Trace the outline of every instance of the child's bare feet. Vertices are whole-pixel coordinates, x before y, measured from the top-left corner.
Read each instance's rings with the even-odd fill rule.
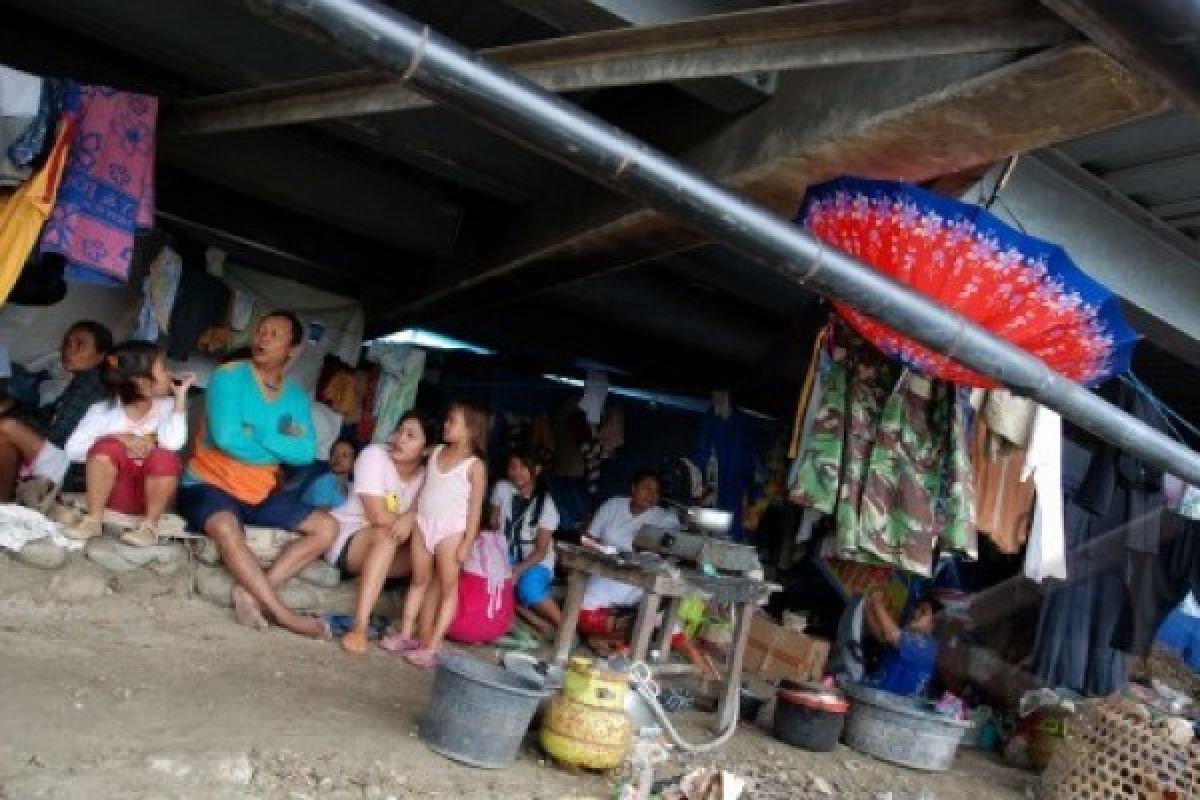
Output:
[[[367,635],[365,631],[353,630],[343,636],[341,640],[341,647],[348,653],[355,655],[365,655],[368,645]]]
[[[433,669],[437,664],[437,652],[427,648],[421,647],[405,654],[404,657],[409,663],[422,669]]]

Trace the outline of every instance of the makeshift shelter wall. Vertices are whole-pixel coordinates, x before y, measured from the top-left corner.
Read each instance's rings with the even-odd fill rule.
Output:
[[[238,264],[226,264],[222,280],[232,289],[250,292],[255,298],[254,310],[246,333],[239,339],[235,337],[234,346],[247,343],[254,321],[271,310],[288,309],[297,313],[307,329],[315,322],[321,322],[324,331],[319,342],[307,341],[290,374],[311,394],[314,390],[324,356],[331,352],[351,364],[357,363],[364,327],[363,308],[357,301],[263,273]],[[133,332],[141,302],[140,292],[125,287],[113,288],[68,282],[68,290],[64,299],[55,305],[44,307],[30,307],[7,304],[0,307],[0,341],[8,347],[11,360],[33,368],[44,368],[57,364],[61,339],[68,328],[78,320],[92,319],[109,326],[118,342],[128,338]],[[216,361],[213,357],[197,355],[176,367],[198,372],[198,386],[204,387]],[[178,302],[188,302],[181,295]]]
[[[126,287],[114,288],[68,282],[68,290],[64,299],[58,303],[48,307],[20,306],[9,303],[0,306],[0,339],[8,348],[12,361],[34,368],[42,368],[57,364],[62,337],[72,324],[82,319],[93,319],[110,327],[117,341],[127,337],[133,329],[141,298]]]

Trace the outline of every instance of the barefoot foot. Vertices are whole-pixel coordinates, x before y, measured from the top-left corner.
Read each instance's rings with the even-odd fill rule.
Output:
[[[240,586],[235,586],[232,592],[232,596],[234,607],[235,618],[239,624],[261,631],[267,630],[269,625],[257,602],[251,594]]]
[[[355,655],[365,655],[368,645],[366,631],[352,630],[343,636],[341,640],[341,647],[348,653]]]

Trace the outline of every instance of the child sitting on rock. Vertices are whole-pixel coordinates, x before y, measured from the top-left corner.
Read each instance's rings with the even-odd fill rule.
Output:
[[[150,342],[132,341],[119,345],[105,357],[101,367],[101,379],[112,398],[92,405],[66,443],[65,452],[73,462],[86,462],[87,515],[66,534],[81,541],[101,535],[105,508],[131,515],[145,515],[141,524],[121,537],[126,544],[150,547],[158,542],[158,521],[174,498],[183,466],[178,453],[187,441],[187,393],[196,378],[191,372],[172,376],[166,371],[163,350]]]

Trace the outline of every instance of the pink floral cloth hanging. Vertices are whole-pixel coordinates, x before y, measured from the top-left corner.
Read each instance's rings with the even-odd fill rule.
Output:
[[[42,235],[40,252],[61,254],[67,259],[66,278],[77,281],[106,284],[127,283],[133,252],[135,230],[154,226],[154,169],[158,101],[154,97],[95,86],[81,86],[69,82],[64,99],[64,115],[75,119],[76,132],[54,209]]]

